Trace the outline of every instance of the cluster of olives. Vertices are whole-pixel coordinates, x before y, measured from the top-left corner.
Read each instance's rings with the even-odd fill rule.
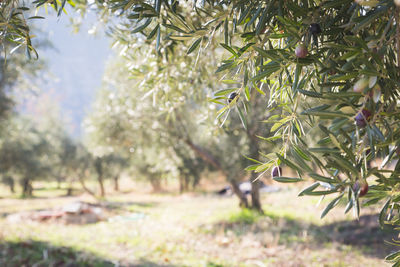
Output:
[[[378,103],[380,99],[381,95],[381,88],[377,81],[377,77],[362,77],[354,84],[353,88],[353,92],[365,94],[366,98],[372,99],[373,102]],[[365,127],[372,117],[371,111],[366,108],[362,108],[357,114],[354,119],[357,126],[361,128]],[[365,179],[360,179],[353,184],[353,188],[354,192],[358,192],[358,196],[362,197],[367,194],[369,186]],[[366,155],[369,155],[371,151],[369,148],[366,152]],[[370,166],[370,161],[367,161],[368,169]]]
[[[366,97],[371,98],[375,103],[379,102],[381,94],[381,88],[377,82],[377,78],[373,77],[367,78],[368,77],[363,77],[355,83],[353,87],[353,91],[357,93],[361,93],[366,95]],[[357,114],[354,119],[357,126],[361,128],[365,127],[372,117],[371,111],[363,107]],[[367,194],[369,186],[365,179],[360,179],[355,182],[352,187],[354,192],[358,192],[358,196],[362,197]],[[371,150],[369,148],[366,152],[366,155],[370,154]],[[368,168],[370,165],[370,161],[367,161]]]
[[[318,42],[317,36],[322,32],[320,25],[317,23],[311,23],[309,27],[309,32],[311,35],[314,41],[314,44],[317,44]],[[297,45],[295,49],[295,56],[298,58],[306,58],[308,54],[307,44],[301,43]]]
[[[381,88],[377,82],[377,77],[363,77],[355,83],[353,87],[353,91],[358,93],[362,93],[373,100],[376,104],[379,100],[381,95]],[[362,108],[357,114],[354,118],[357,126],[361,128],[365,127],[372,117],[371,111],[366,108]],[[361,197],[367,194],[368,190],[368,182],[364,179],[360,179],[355,182],[352,188],[356,192],[358,192],[358,196]],[[297,58],[306,58],[309,53],[306,43],[301,42],[297,45],[294,52]],[[311,23],[309,27],[309,33],[312,37],[314,39],[314,43],[317,44],[317,37],[322,31],[320,25],[317,23]],[[278,177],[282,176],[282,168],[279,166],[275,166],[271,172],[271,177]],[[238,98],[238,93],[232,92],[228,97],[228,104]],[[400,7],[400,0],[394,0],[395,4]],[[369,154],[370,150],[366,153]],[[399,153],[400,155],[400,148]]]
[[[359,127],[364,127],[368,124],[367,123],[371,118],[371,113],[370,111],[366,109],[362,109],[356,116],[355,119],[356,125]]]
[[[372,77],[366,78],[368,77],[363,77],[357,81],[354,85],[353,87],[353,91],[359,93],[368,93],[368,96],[373,99],[373,100],[376,104],[379,100],[381,95],[381,88],[379,84],[377,82],[377,77]]]
[[[381,88],[379,84],[377,82],[377,78],[375,77],[363,77],[360,79],[354,84],[353,89],[354,92],[361,93],[365,94],[367,97],[372,99],[375,103],[379,102],[381,95]],[[372,115],[371,111],[365,108],[364,108],[356,115],[355,119],[356,125],[359,127],[365,127],[370,120],[372,116]]]
[[[354,183],[352,187],[353,191],[357,193],[358,191],[358,196],[361,197],[365,196],[368,192],[369,188],[368,182],[364,179],[359,179]],[[400,146],[397,146],[396,151],[396,153],[399,157],[400,155]],[[366,155],[369,155],[371,151],[372,150],[368,149],[366,151]],[[370,161],[367,161],[367,164],[370,165]]]

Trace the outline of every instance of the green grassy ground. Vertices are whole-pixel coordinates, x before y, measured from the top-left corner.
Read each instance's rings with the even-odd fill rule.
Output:
[[[218,197],[211,194],[186,194],[182,195],[130,193],[109,195],[103,202],[107,204],[109,216],[135,214],[142,214],[146,216],[124,221],[106,221],[85,225],[65,225],[54,223],[24,222],[12,223],[6,219],[7,215],[22,210],[39,210],[62,205],[86,197],[55,197],[61,192],[54,190],[42,190],[39,197],[31,199],[8,198],[0,198],[0,266],[195,266],[368,266],[390,266],[382,260],[384,256],[395,249],[383,243],[394,237],[394,233],[380,230],[377,223],[376,210],[363,208],[360,221],[354,221],[351,215],[343,215],[343,208],[339,207],[321,221],[318,217],[326,202],[316,208],[316,198],[297,198],[298,187],[286,190],[264,195],[263,200],[265,215],[261,216],[251,211],[238,209],[236,198]]]

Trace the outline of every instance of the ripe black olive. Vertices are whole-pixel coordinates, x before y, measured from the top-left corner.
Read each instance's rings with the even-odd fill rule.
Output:
[[[233,92],[229,95],[228,99],[228,103],[230,103],[239,95],[235,92]]]
[[[310,24],[309,30],[311,34],[316,35],[321,33],[322,32],[321,29],[320,25],[317,23],[314,23]]]
[[[365,127],[367,123],[371,118],[371,112],[369,110],[365,109],[362,110],[362,111],[358,113],[356,117],[355,116],[356,125],[360,127]]]

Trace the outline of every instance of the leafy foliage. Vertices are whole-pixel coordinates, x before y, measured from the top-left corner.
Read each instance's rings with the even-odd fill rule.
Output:
[[[51,176],[51,161],[48,156],[50,155],[51,147],[50,140],[45,138],[27,119],[21,117],[13,120],[8,126],[5,134],[2,135],[0,146],[1,164],[1,171],[2,175],[6,176],[13,180],[19,180],[23,189],[23,195],[28,196],[32,195],[32,180],[39,179],[44,179]]]

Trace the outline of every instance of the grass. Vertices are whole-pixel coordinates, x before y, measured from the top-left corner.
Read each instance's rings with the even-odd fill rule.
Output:
[[[228,217],[228,221],[231,223],[250,224],[252,224],[262,217],[259,213],[253,210],[249,209],[241,209],[243,210],[232,212]]]
[[[263,200],[265,214],[261,215],[250,210],[239,210],[236,198],[218,196],[203,193],[178,195],[162,194],[148,194],[137,192],[110,195],[102,201],[107,208],[107,216],[123,216],[138,212],[145,215],[134,220],[105,221],[94,224],[82,225],[65,225],[54,223],[25,222],[11,223],[6,219],[7,215],[20,210],[35,210],[59,206],[79,199],[88,200],[86,196],[63,197],[58,190],[47,187],[40,198],[24,199],[9,197],[0,199],[0,266],[113,266],[117,264],[124,266],[278,266],[390,266],[381,259],[395,248],[384,244],[384,240],[390,240],[394,233],[380,231],[376,222],[376,210],[363,208],[361,220],[357,222],[349,215],[344,215],[341,208],[336,209],[321,221],[318,216],[328,200],[320,207],[316,207],[314,198],[297,199],[299,188],[294,188],[264,195]]]

